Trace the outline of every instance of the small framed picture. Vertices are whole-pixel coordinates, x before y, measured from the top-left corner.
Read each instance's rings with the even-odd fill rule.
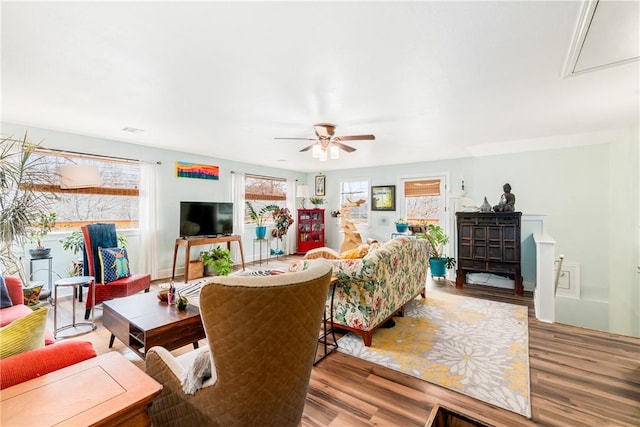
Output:
[[[395,185],[390,185],[388,186],[372,186],[371,189],[372,211],[396,211],[395,202]]]
[[[315,195],[318,196],[325,196],[326,183],[325,182],[325,176],[323,175],[318,175],[320,176],[315,176]]]

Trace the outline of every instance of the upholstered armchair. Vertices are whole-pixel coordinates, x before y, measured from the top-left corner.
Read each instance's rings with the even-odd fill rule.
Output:
[[[106,224],[101,223],[81,226],[84,242],[84,273],[95,278],[95,303],[97,304],[109,299],[129,296],[144,290],[148,293],[151,280],[150,274],[131,274],[128,270],[128,258],[126,275],[121,270],[115,280],[107,282],[103,277],[103,269],[100,260],[100,249],[116,248],[118,244],[115,224]],[[85,319],[88,319],[92,308],[92,288],[90,286],[86,301]]]
[[[149,409],[154,426],[297,426],[301,420],[332,270],[325,260],[315,260],[306,271],[269,276],[217,276],[209,279],[202,287],[200,295],[200,311],[209,345],[176,357],[162,347],[153,347],[146,353],[146,372],[163,385],[163,390]],[[211,368],[211,375],[194,394],[185,394],[181,381],[191,382],[193,373],[200,371],[195,366],[204,359]]]

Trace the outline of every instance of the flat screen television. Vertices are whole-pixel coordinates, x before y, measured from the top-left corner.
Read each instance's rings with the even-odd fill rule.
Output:
[[[229,235],[233,234],[233,202],[190,202],[182,201],[180,204],[180,237],[199,236],[208,236]]]

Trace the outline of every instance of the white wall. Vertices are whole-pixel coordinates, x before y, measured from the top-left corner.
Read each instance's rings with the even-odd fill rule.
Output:
[[[180,200],[199,201],[231,201],[231,185],[230,172],[234,171],[306,181],[306,174],[282,169],[277,169],[191,154],[67,133],[12,124],[2,123],[2,136],[23,136],[26,130],[32,143],[41,141],[43,147],[148,161],[162,163],[158,168],[158,225],[160,232],[158,243],[160,277],[170,276],[173,259],[173,251],[175,240],[179,234],[179,204]],[[175,177],[175,161],[200,162],[219,166],[220,177],[218,181]],[[64,277],[73,257],[71,253],[63,251],[57,241],[65,234],[53,233],[44,240],[52,243],[52,254],[54,258],[54,270],[56,274]],[[251,262],[253,228],[248,226],[244,239],[245,259]],[[135,272],[135,250],[137,244],[134,234],[129,243],[132,261],[132,267]],[[178,265],[182,271],[184,249],[179,249]],[[208,140],[202,143],[215,143]],[[41,276],[36,280],[44,280]]]
[[[341,181],[362,177],[370,179],[371,185],[399,185],[399,178],[405,176],[448,174],[454,187],[458,189],[463,175],[468,196],[480,204],[485,196],[492,205],[498,202],[504,182],[509,182],[516,197],[516,209],[524,214],[541,215],[545,220],[545,229],[557,242],[556,251],[565,255],[565,261],[579,263],[581,268],[581,287],[584,304],[559,297],[556,306],[556,318],[558,322],[605,330],[612,324],[621,333],[638,336],[640,299],[638,295],[638,280],[635,273],[638,260],[638,167],[638,130],[624,132],[619,140],[579,147],[501,155],[326,172],[328,210],[338,209],[339,185]],[[402,214],[397,212],[371,212],[371,228],[361,230],[364,239],[370,237],[387,240],[394,228],[393,221]],[[334,218],[328,217],[328,247],[339,248],[342,238]],[[535,250],[523,251],[523,263],[535,263]],[[449,220],[448,233],[453,234],[454,221]],[[452,246],[447,253],[454,253]]]

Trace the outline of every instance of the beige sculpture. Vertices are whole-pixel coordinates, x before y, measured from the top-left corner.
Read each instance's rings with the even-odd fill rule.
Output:
[[[351,220],[351,208],[360,206],[366,202],[362,199],[355,201],[348,199],[348,203],[342,203],[340,211],[340,215],[342,227],[344,234],[344,240],[340,249],[341,253],[348,250],[356,248],[363,243],[360,233],[354,224]]]

